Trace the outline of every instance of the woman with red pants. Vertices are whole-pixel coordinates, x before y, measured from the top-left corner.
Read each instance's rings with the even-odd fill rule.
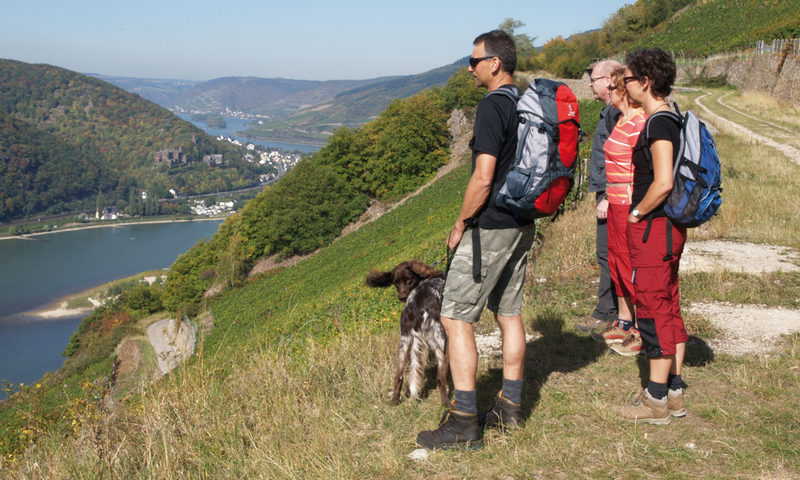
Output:
[[[604,145],[606,181],[606,194],[608,202],[607,219],[609,272],[618,298],[618,319],[598,334],[593,334],[593,339],[610,344],[612,352],[626,356],[638,355],[642,350],[642,339],[634,325],[632,272],[627,235],[627,223],[633,188],[633,174],[632,153],[645,122],[645,115],[641,105],[629,98],[625,91],[623,79],[624,68],[611,73],[609,86],[610,102],[612,106],[620,110],[621,114]]]
[[[632,404],[623,408],[621,414],[625,420],[658,424],[668,424],[673,416],[686,415],[681,373],[688,337],[680,311],[678,269],[686,237],[686,229],[674,226],[666,217],[663,207],[673,185],[673,167],[680,145],[680,120],[674,115],[657,113],[671,111],[665,99],[670,93],[676,74],[676,65],[667,53],[657,48],[650,48],[628,54],[623,80],[627,92],[631,99],[642,105],[648,120],[633,153],[634,174],[632,200],[628,221],[627,231],[633,274],[637,323],[643,342],[643,348],[649,359],[649,381],[647,386],[636,398]]]

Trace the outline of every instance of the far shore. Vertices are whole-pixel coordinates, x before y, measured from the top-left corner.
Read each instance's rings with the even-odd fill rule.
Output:
[[[45,232],[37,232],[19,235],[0,236],[0,240],[15,239],[30,239],[32,237],[57,233],[68,231],[73,231],[90,229],[146,224],[171,223],[223,220],[228,217],[195,217],[197,218],[183,219],[149,220],[117,222],[113,223],[86,224],[78,223],[72,223],[64,225],[56,229]]]

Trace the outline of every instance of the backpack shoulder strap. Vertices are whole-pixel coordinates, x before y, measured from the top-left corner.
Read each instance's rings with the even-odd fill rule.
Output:
[[[494,94],[499,94],[505,96],[509,98],[514,102],[518,102],[521,96],[516,86],[511,85],[506,88],[506,86],[501,87],[489,92],[485,94],[484,98]]]

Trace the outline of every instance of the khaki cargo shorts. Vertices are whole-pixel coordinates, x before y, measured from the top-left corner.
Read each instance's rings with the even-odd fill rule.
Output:
[[[479,229],[481,258],[481,283],[476,283],[473,277],[473,234],[471,229],[465,232],[452,260],[443,293],[442,316],[471,323],[478,322],[485,304],[492,313],[502,316],[513,316],[520,315],[527,258],[527,254],[533,243],[535,231],[535,223],[524,227],[501,229]]]

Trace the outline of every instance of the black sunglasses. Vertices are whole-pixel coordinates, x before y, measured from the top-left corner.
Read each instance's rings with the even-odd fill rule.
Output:
[[[613,91],[617,89],[619,87],[615,86],[609,86],[608,89],[609,91]]]
[[[625,76],[621,79],[623,79],[623,83],[626,85],[630,82],[636,80],[636,81],[640,81],[640,78],[636,76]]]
[[[496,56],[486,56],[482,57],[470,57],[469,60],[469,64],[473,69],[477,67],[477,66],[481,61],[494,58]]]

